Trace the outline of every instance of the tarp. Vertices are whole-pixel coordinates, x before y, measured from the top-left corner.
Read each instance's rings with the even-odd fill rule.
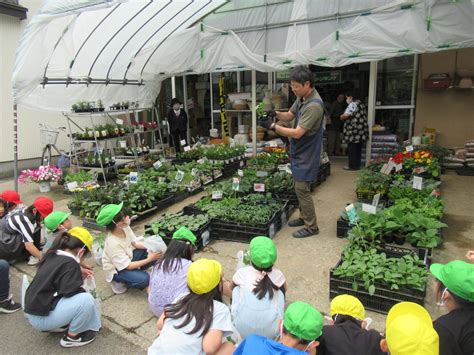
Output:
[[[341,66],[353,63],[377,60],[403,55],[474,46],[474,1],[428,0],[423,1],[353,0],[237,1],[203,0],[188,1],[140,0],[119,1],[49,0],[30,22],[18,45],[13,77],[14,102],[34,109],[66,111],[77,101],[95,101],[100,99],[107,105],[120,101],[138,101],[141,106],[149,106],[156,100],[162,79],[175,75],[237,70],[276,71],[300,64],[314,64],[322,66]]]

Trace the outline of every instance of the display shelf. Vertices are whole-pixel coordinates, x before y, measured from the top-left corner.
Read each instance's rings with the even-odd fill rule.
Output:
[[[71,111],[67,112],[63,112],[64,115],[71,117],[87,117],[94,116],[115,115],[120,115],[127,114],[131,112],[141,112],[153,109],[151,108],[128,108],[130,109],[114,110],[106,110],[98,112],[73,112]]]

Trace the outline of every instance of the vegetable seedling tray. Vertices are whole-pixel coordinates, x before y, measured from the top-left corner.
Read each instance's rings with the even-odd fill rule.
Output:
[[[358,298],[367,310],[368,309],[378,313],[387,314],[391,307],[400,302],[413,302],[423,306],[426,293],[426,284],[423,291],[416,289],[402,288],[401,286],[399,290],[391,290],[390,287],[382,284],[375,284],[376,288],[375,293],[371,296],[364,287],[364,282],[358,279],[354,280],[346,278],[342,278],[338,276],[334,275],[334,271],[342,262],[342,258],[333,269],[330,270],[329,289],[330,289],[329,298],[332,299],[338,295],[343,294],[349,294]],[[352,286],[353,282],[357,283],[357,291],[354,291]]]
[[[175,201],[176,194],[175,193],[171,193],[167,195],[162,199],[156,202],[156,211],[158,211],[168,207],[172,205]]]
[[[337,229],[336,236],[339,238],[346,238],[349,231],[352,227],[349,222],[339,217],[339,218],[337,221]]]

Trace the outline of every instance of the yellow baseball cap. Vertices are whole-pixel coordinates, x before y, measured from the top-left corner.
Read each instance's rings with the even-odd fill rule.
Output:
[[[92,253],[92,248],[93,238],[91,234],[90,234],[88,230],[82,227],[74,227],[68,231],[68,234],[80,240],[84,243],[91,253]]]
[[[416,303],[408,302],[401,302],[392,307],[389,312],[386,319],[386,340],[391,355],[439,355],[439,338],[437,333],[433,327],[432,320],[426,309]]]
[[[207,293],[214,289],[220,282],[222,277],[222,265],[217,261],[203,258],[196,261],[191,264],[188,270],[187,277],[187,283],[191,291],[198,295]]]
[[[355,318],[362,321],[365,317],[365,309],[361,302],[355,297],[351,295],[343,294],[344,295],[339,295],[334,298],[331,302],[330,307],[330,311],[331,317],[337,314],[343,315],[347,315]]]

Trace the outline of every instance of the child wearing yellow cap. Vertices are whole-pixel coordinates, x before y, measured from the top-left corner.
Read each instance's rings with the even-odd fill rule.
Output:
[[[318,340],[322,334],[323,320],[321,313],[312,306],[303,302],[295,302],[290,304],[285,312],[283,320],[279,322],[280,335],[278,342],[258,335],[251,335],[247,337],[239,345],[233,355],[268,355],[279,354],[292,355],[319,354],[319,350],[316,352],[319,342]]]
[[[112,289],[115,294],[121,294],[127,291],[129,287],[133,288],[144,289],[148,287],[149,283],[149,275],[145,270],[161,257],[162,253],[147,252],[146,247],[140,242],[136,241],[136,235],[130,227],[130,218],[123,210],[123,202],[119,204],[110,204],[103,207],[99,213],[96,220],[97,224],[106,227],[107,235],[104,246],[102,261],[103,268],[106,276],[106,281],[110,283]]]
[[[249,334],[255,334],[270,338],[274,338],[279,334],[278,325],[278,321],[283,318],[285,303],[286,279],[282,272],[274,267],[277,257],[277,250],[275,244],[270,238],[262,236],[252,238],[249,249],[251,265],[246,267],[241,268],[235,273],[229,286],[232,291],[232,301],[231,310],[234,326],[243,339]]]
[[[190,230],[185,227],[180,227],[173,235],[172,239],[163,256],[154,267],[150,275],[150,279],[148,301],[150,309],[155,316],[159,318],[163,311],[165,306],[172,303],[179,295],[189,292],[186,279],[188,270],[191,264],[197,238]]]
[[[177,354],[231,354],[234,348],[233,344],[226,342],[222,343],[222,339],[232,334],[232,326],[229,308],[222,301],[222,268],[220,263],[214,260],[200,259],[190,265],[187,274],[187,282],[190,292],[184,295],[180,295],[172,304],[167,306],[158,321],[157,326],[160,331],[160,335],[153,343],[148,350],[148,355]]]
[[[75,347],[87,345],[95,339],[97,333],[101,327],[101,321],[92,295],[86,292],[82,286],[84,281],[79,263],[87,255],[91,253],[93,238],[87,230],[81,227],[75,227],[58,237],[40,262],[36,274],[26,292],[24,309],[26,317],[33,328],[41,331],[60,332],[65,333],[59,342],[62,347]]]
[[[448,313],[440,317],[434,321],[434,327],[439,336],[440,350],[440,354],[445,355],[460,354],[458,355],[474,354],[474,264],[468,263],[460,260],[456,260],[445,264],[431,264],[430,271],[436,279],[434,286],[434,292],[440,302],[439,304],[447,309]]]
[[[366,330],[365,317],[365,309],[361,302],[355,297],[351,295],[344,294],[336,296],[331,302],[330,309],[330,314],[332,318],[332,324],[324,326],[317,353],[325,355],[382,355],[383,353],[380,348],[380,343],[382,336],[374,330]]]
[[[382,351],[391,355],[439,355],[439,339],[438,335],[434,329],[430,315],[423,307],[415,303],[409,302],[401,302],[392,307],[389,312],[386,319],[386,338],[381,340],[380,345]]]

